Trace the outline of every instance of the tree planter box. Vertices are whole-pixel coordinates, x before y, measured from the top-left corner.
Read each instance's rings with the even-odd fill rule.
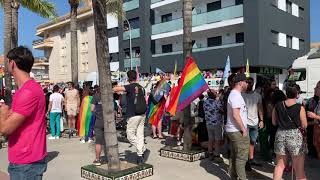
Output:
[[[174,147],[170,146],[165,146],[165,147],[160,149],[160,156],[169,158],[174,159],[186,161],[191,162],[198,161],[198,160],[206,158],[207,156],[205,151],[201,149],[195,148],[190,151],[185,151],[184,152],[183,147],[178,146]]]
[[[153,166],[148,164],[137,165],[135,164],[125,162],[121,162],[121,170],[118,172],[109,172],[107,169],[108,165],[107,164],[100,166],[89,165],[82,167],[81,168],[81,177],[90,180],[136,180],[145,178],[153,175]]]

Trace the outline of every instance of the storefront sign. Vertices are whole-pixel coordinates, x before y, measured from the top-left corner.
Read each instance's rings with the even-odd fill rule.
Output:
[[[257,73],[262,74],[268,74],[272,75],[277,74],[281,74],[281,69],[277,68],[264,67],[260,67],[259,72]]]

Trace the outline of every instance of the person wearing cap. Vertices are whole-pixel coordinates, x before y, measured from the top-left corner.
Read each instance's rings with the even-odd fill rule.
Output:
[[[246,76],[241,73],[235,76],[233,80],[234,86],[228,98],[227,105],[227,122],[225,126],[225,130],[230,141],[231,147],[231,151],[229,172],[231,179],[235,179],[246,180],[245,164],[248,158],[249,136],[248,138],[247,125],[248,120],[247,117],[247,110],[245,102],[241,94],[242,92],[246,91],[248,85],[246,80]]]

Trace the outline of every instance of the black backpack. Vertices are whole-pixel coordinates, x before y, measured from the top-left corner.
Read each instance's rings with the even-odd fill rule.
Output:
[[[136,115],[140,115],[145,114],[145,113],[147,109],[147,104],[145,98],[145,91],[143,87],[138,84],[135,84],[135,91],[134,89],[135,95],[134,103],[135,107],[135,113]]]

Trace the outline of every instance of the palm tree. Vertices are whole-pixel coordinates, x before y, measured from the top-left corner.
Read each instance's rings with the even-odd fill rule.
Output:
[[[71,41],[71,62],[72,72],[72,82],[74,82],[77,86],[78,82],[78,47],[77,28],[77,12],[80,2],[80,0],[68,0],[68,1],[70,5],[70,23]]]
[[[51,18],[56,16],[55,10],[53,4],[44,0],[20,0],[22,1],[14,0],[0,0],[0,6],[3,6],[4,10],[4,54],[6,55],[11,48],[17,47],[18,43],[18,12],[20,4],[27,9],[38,14],[39,15],[46,18]],[[5,76],[5,84],[6,88],[5,95],[5,102],[9,105],[11,105],[12,98],[11,96],[12,84],[12,80],[11,76],[8,72],[8,61],[5,56],[5,67],[6,71]]]
[[[99,81],[101,92],[101,97],[103,110],[104,126],[104,135],[106,142],[106,147],[108,162],[108,169],[112,171],[116,171],[120,170],[120,165],[118,143],[116,131],[115,122],[113,111],[113,95],[111,78],[110,63],[110,57],[108,44],[107,23],[107,13],[112,13],[118,16],[118,17],[123,15],[122,2],[118,0],[93,0],[93,9],[94,23],[95,33],[97,62],[98,66],[99,77]]]
[[[186,64],[186,58],[192,55],[192,0],[183,0],[183,50],[183,57]],[[190,106],[187,106],[184,111],[184,150],[188,151],[191,150],[192,146],[192,126],[190,116]]]
[[[7,57],[6,56],[10,49],[11,49],[12,29],[12,15],[11,4],[12,0],[3,0],[2,3],[4,10],[4,57],[5,73],[4,78],[5,76],[5,101],[7,105],[11,105],[12,100],[11,96],[12,82],[11,76],[8,70],[9,61]]]

